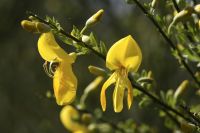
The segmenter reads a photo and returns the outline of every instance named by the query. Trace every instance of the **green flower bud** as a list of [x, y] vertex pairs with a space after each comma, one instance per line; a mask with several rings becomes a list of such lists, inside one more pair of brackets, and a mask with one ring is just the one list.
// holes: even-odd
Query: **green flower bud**
[[90, 72], [91, 73], [98, 76], [104, 76], [106, 73], [104, 69], [94, 66], [91, 66], [91, 64], [88, 68]]
[[194, 11], [193, 7], [188, 7], [186, 8], [178, 13], [177, 13], [173, 19], [173, 20], [169, 26], [168, 29], [168, 33], [170, 33], [172, 26], [177, 23], [181, 21], [185, 21], [186, 20], [191, 16]]
[[182, 51], [186, 48], [181, 44], [177, 44], [177, 48], [181, 51]]
[[174, 98], [176, 98], [177, 100], [178, 96], [179, 96], [184, 92], [189, 84], [189, 81], [188, 80], [184, 80], [178, 87], [176, 90], [174, 94]]
[[91, 42], [90, 41], [90, 37], [86, 35], [83, 35], [82, 38], [82, 42], [87, 43]]
[[158, 2], [158, 0], [152, 0], [151, 5], [152, 8], [156, 8], [155, 7]]
[[153, 75], [152, 71], [149, 71], [147, 75], [148, 78], [152, 78], [153, 76], [151, 75]]

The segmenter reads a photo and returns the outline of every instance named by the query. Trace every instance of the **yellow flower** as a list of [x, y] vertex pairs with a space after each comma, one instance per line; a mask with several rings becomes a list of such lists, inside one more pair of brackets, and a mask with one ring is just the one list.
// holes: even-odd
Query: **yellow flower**
[[140, 49], [138, 45], [134, 39], [133, 39], [130, 35], [124, 38], [123, 38], [115, 43], [109, 50], [106, 59], [106, 65], [110, 70], [114, 70], [114, 72], [108, 79], [104, 84], [101, 91], [101, 96], [100, 98], [103, 111], [107, 110], [106, 109], [106, 99], [105, 92], [106, 90], [111, 84], [116, 83], [113, 95], [113, 101], [114, 111], [116, 112], [120, 112], [123, 108], [123, 102], [124, 92], [127, 87], [128, 93], [127, 100], [128, 108], [130, 109], [132, 103], [133, 93], [133, 89], [131, 83], [128, 78], [128, 72], [136, 72], [138, 69], [141, 63], [142, 58], [142, 54]]
[[52, 32], [47, 32], [49, 33], [43, 33], [40, 37], [38, 41], [38, 49], [40, 54], [43, 59], [49, 62], [54, 62], [58, 63], [58, 65], [53, 73], [54, 73], [52, 77], [53, 77], [53, 82], [54, 92], [56, 99], [58, 105], [65, 105], [70, 103], [73, 102], [74, 99], [76, 95], [77, 84], [77, 80], [72, 70], [72, 63], [76, 62], [75, 61], [76, 55], [74, 54], [67, 54], [57, 43]]
[[66, 106], [62, 109], [60, 113], [60, 117], [61, 121], [65, 128], [66, 128], [72, 132], [75, 133], [88, 133], [88, 131], [87, 127], [82, 124], [78, 121], [80, 118], [80, 116], [77, 110], [72, 107], [73, 106], [68, 105]]

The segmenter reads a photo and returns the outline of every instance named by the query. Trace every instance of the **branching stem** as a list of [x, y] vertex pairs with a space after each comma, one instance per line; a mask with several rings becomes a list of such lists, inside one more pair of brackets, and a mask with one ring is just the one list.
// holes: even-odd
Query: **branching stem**
[[178, 55], [180, 58], [180, 60], [182, 64], [188, 72], [199, 87], [200, 87], [200, 81], [198, 81], [198, 80], [195, 76], [194, 72], [192, 70], [186, 62], [180, 51], [172, 41], [165, 33], [154, 18], [153, 17], [140, 3], [138, 0], [134, 0], [134, 1], [136, 4], [142, 11], [152, 22], [156, 27], [163, 37], [168, 43], [172, 49], [177, 51]]
[[60, 29], [59, 29], [54, 25], [53, 25], [50, 23], [46, 21], [38, 16], [31, 12], [27, 12], [27, 14], [36, 18], [43, 23], [48, 25], [52, 28], [56, 30], [68, 38], [72, 39], [73, 40], [79, 44], [77, 45], [80, 45], [92, 51], [92, 52], [100, 57], [105, 60], [105, 55], [100, 54], [100, 53], [85, 43], [75, 37], [70, 34], [66, 33], [64, 30]]
[[[172, 0], [172, 2], [177, 12], [180, 12], [181, 10], [178, 5], [176, 1], [177, 0]], [[186, 35], [190, 42], [194, 42], [193, 38], [189, 35], [187, 33]], [[189, 29], [187, 24], [183, 24], [185, 30], [186, 28], [187, 32]]]
[[[151, 99], [156, 103], [161, 106], [161, 109], [165, 111], [163, 112], [168, 112], [170, 114], [168, 111], [174, 112], [173, 113], [187, 121], [196, 125], [197, 125], [195, 121], [195, 124], [191, 119], [187, 117], [183, 114], [172, 107], [168, 105], [162, 101], [152, 94], [147, 91], [146, 90], [146, 89], [141, 86], [134, 81], [132, 76], [129, 73], [129, 78], [133, 87], [140, 91]], [[63, 30], [59, 30], [53, 25], [52, 25], [46, 21], [34, 14], [29, 12], [28, 14], [33, 16], [37, 18], [40, 21], [48, 25], [54, 29], [58, 30], [60, 33], [69, 38], [70, 38], [75, 41], [79, 43], [80, 43], [80, 45], [87, 48], [93, 52], [95, 54], [101, 58], [105, 61], [106, 60], [106, 56], [102, 54], [95, 50], [85, 43], [78, 39], [67, 33]], [[152, 17], [151, 15], [147, 13], [145, 9], [139, 4], [144, 11], [145, 14], [149, 16], [152, 21], [156, 26], [159, 30], [163, 36], [169, 43], [173, 49], [177, 49], [176, 48], [173, 44], [171, 40], [167, 37], [159, 26], [156, 22]], [[102, 121], [110, 123], [112, 127], [118, 130], [123, 131], [123, 130], [118, 127], [114, 124], [103, 119], [99, 119]], [[93, 116], [93, 113], [87, 110], [80, 110], [79, 108], [80, 111], [92, 114]], [[177, 123], [178, 125], [178, 121], [175, 120]], [[200, 123], [196, 122], [198, 123], [199, 126], [200, 124]], [[134, 1], [138, 2], [137, 0]]]

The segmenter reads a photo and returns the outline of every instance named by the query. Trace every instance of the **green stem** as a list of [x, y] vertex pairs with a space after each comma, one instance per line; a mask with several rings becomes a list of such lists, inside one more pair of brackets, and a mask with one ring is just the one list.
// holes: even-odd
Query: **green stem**
[[179, 105], [187, 114], [197, 122], [197, 124], [200, 123], [200, 119], [195, 116], [191, 111], [190, 113], [190, 109], [187, 107], [183, 105]]
[[105, 60], [106, 59], [105, 56], [100, 53], [85, 43], [70, 34], [66, 33], [64, 30], [60, 29], [59, 29], [54, 25], [53, 25], [39, 17], [31, 12], [27, 12], [27, 14], [36, 18], [43, 23], [48, 25], [52, 28], [56, 30], [62, 34], [78, 43], [78, 45], [80, 45], [92, 51], [92, 52], [100, 57]]
[[166, 114], [177, 126], [178, 127], [180, 128], [181, 126], [180, 122], [177, 120], [175, 116], [174, 116], [169, 112], [167, 111], [169, 110], [166, 110], [163, 108], [160, 109], [166, 113]]
[[198, 80], [195, 76], [194, 72], [192, 70], [186, 62], [183, 57], [180, 51], [172, 41], [165, 33], [154, 18], [153, 17], [140, 3], [138, 0], [134, 0], [134, 1], [136, 4], [143, 12], [152, 22], [156, 27], [163, 37], [168, 43], [172, 49], [177, 51], [178, 55], [180, 58], [180, 60], [183, 65], [188, 72], [199, 87], [200, 87], [200, 81], [198, 81]]
[[85, 27], [81, 30], [80, 34], [81, 33], [82, 35], [87, 28], [87, 26], [84, 26]]
[[130, 80], [133, 87], [136, 88], [144, 94], [148, 96], [150, 98], [156, 103], [169, 111], [170, 111], [182, 118], [187, 121], [193, 123], [190, 118], [185, 117], [184, 115], [175, 109], [168, 105], [162, 101], [161, 101], [156, 97], [147, 91], [145, 91], [147, 90], [138, 84], [136, 83], [135, 82], [132, 76], [129, 74], [129, 80]]

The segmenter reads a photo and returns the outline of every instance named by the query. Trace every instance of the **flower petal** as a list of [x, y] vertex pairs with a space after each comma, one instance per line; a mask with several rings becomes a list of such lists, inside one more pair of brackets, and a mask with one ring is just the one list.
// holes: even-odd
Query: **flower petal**
[[54, 74], [53, 81], [54, 91], [56, 99], [58, 105], [65, 105], [70, 103], [73, 102], [74, 99], [76, 95], [77, 83], [77, 79], [74, 74], [72, 70], [72, 68], [71, 64], [69, 64], [67, 60], [62, 60], [64, 61], [61, 61]]
[[49, 33], [43, 33], [40, 37], [38, 41], [38, 50], [40, 54], [43, 59], [50, 62], [51, 61], [56, 59], [60, 60], [58, 59], [64, 59], [69, 61], [67, 62], [74, 62], [73, 58], [68, 55], [67, 52], [64, 51], [57, 43], [52, 32], [47, 32]]
[[126, 82], [126, 88], [128, 89], [128, 93], [127, 100], [128, 109], [130, 109], [131, 106], [133, 101], [133, 88], [129, 79], [127, 77]]
[[106, 97], [105, 92], [108, 87], [115, 82], [116, 82], [115, 77], [116, 77], [116, 73], [113, 73], [107, 80], [103, 85], [101, 92], [100, 98], [101, 104], [103, 111], [107, 110], [106, 109]]
[[109, 69], [114, 70], [118, 69], [122, 67], [126, 68], [131, 71], [137, 71], [137, 70], [141, 63], [142, 58], [142, 54], [140, 49], [138, 45], [134, 39], [130, 35], [118, 41], [109, 49], [106, 60], [106, 65]]
[[[73, 132], [77, 132], [78, 133], [78, 131], [81, 133], [87, 133], [87, 128], [83, 125], [82, 125], [75, 120], [76, 119], [78, 119], [80, 117], [78, 112], [71, 106], [68, 105], [64, 107], [63, 108], [60, 113], [60, 118], [62, 123], [65, 127], [66, 128], [71, 131]], [[81, 130], [82, 132], [80, 132]]]
[[124, 82], [120, 80], [122, 79], [118, 78], [116, 82], [116, 83], [113, 95], [113, 101], [114, 111], [117, 112], [121, 112], [121, 111], [123, 108], [123, 102], [124, 94], [125, 86], [121, 83]]

